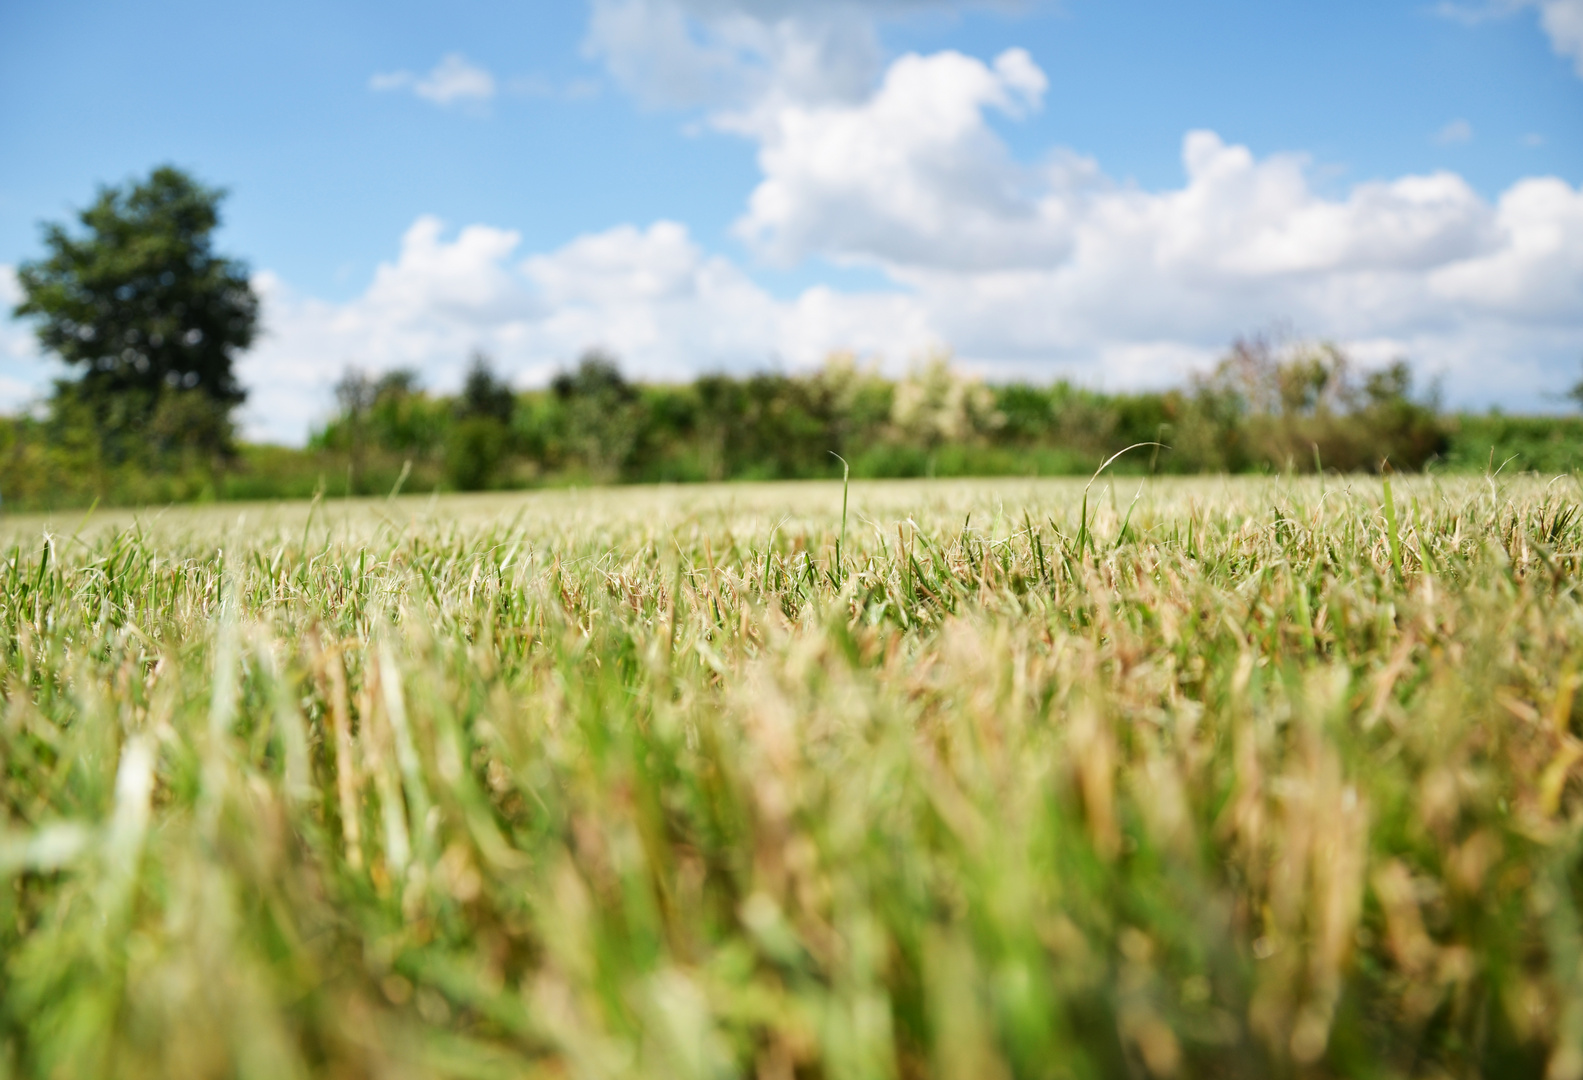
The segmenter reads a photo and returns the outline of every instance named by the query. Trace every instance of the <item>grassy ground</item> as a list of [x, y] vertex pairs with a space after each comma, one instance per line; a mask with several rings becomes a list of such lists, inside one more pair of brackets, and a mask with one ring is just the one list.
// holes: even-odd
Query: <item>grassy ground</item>
[[0, 521], [0, 1077], [866, 1077], [1583, 1076], [1583, 703], [1582, 524], [1574, 481], [1327, 481], [1018, 482], [854, 485], [844, 523], [840, 485], [728, 486], [274, 505]]

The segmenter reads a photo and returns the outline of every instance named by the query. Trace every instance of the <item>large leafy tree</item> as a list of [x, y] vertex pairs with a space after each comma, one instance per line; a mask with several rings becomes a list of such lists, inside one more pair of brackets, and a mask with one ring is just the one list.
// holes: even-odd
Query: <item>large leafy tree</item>
[[21, 265], [18, 275], [25, 297], [14, 314], [34, 318], [40, 345], [82, 372], [79, 379], [58, 384], [57, 412], [87, 413], [107, 438], [161, 431], [166, 413], [206, 409], [211, 421], [201, 442], [224, 441], [229, 433], [228, 413], [246, 397], [234, 374], [234, 358], [255, 340], [259, 306], [243, 263], [216, 253], [211, 245], [225, 191], [205, 186], [181, 170], [168, 166], [155, 169], [145, 181], [101, 189], [94, 203], [77, 215], [82, 229], [75, 233], [55, 222], [42, 226], [46, 257]]

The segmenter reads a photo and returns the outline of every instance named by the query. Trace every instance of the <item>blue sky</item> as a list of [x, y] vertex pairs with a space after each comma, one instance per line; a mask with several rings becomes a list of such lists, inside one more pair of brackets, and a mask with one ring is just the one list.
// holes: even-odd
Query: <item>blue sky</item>
[[[1170, 384], [1210, 362], [1235, 334], [1272, 327], [1344, 341], [1365, 364], [1405, 355], [1456, 404], [1550, 407], [1583, 357], [1583, 0], [1471, 0], [1467, 3], [1124, 0], [965, 4], [936, 0], [593, 0], [589, 3], [311, 4], [288, 0], [271, 5], [79, 2], [6, 7], [0, 34], [0, 299], [15, 298], [11, 267], [39, 253], [37, 222], [66, 217], [96, 190], [171, 161], [231, 190], [221, 244], [256, 270], [270, 333], [243, 362], [250, 433], [295, 442], [328, 407], [328, 387], [343, 365], [417, 367], [432, 386], [453, 386], [471, 348], [485, 348], [520, 385], [538, 384], [589, 345], [613, 348], [637, 378], [816, 364], [831, 349], [851, 348], [894, 371], [938, 347], [989, 377], [1068, 378], [1111, 388]], [[36, 399], [55, 372], [19, 323], [0, 324], [0, 407]]]

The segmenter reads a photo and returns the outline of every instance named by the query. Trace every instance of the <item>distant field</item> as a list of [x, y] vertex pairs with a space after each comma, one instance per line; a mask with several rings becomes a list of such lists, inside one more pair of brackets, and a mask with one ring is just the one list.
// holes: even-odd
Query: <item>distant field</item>
[[1402, 1076], [1583, 1077], [1583, 616], [1578, 482], [1418, 477], [1284, 481], [1249, 479], [854, 483], [821, 483], [633, 488], [0, 517], [0, 1077], [657, 1077], [860, 1078]]

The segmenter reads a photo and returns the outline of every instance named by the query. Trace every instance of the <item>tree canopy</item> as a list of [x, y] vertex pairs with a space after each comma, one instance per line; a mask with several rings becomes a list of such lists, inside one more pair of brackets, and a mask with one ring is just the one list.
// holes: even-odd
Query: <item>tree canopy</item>
[[462, 417], [477, 417], [493, 419], [503, 424], [509, 424], [515, 407], [515, 395], [510, 385], [496, 375], [489, 357], [485, 353], [474, 351], [458, 403]]
[[81, 230], [74, 233], [58, 222], [43, 224], [44, 258], [22, 264], [17, 274], [25, 296], [13, 314], [36, 319], [36, 334], [43, 348], [82, 372], [78, 380], [59, 385], [57, 397], [90, 411], [101, 428], [144, 430], [178, 394], [192, 404], [207, 403], [221, 419], [247, 396], [235, 376], [234, 360], [255, 338], [259, 306], [244, 263], [216, 253], [211, 245], [225, 191], [207, 187], [177, 168], [164, 165], [139, 182], [101, 189], [93, 204], [77, 214]]

